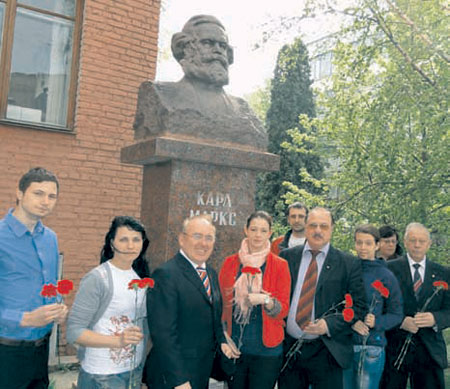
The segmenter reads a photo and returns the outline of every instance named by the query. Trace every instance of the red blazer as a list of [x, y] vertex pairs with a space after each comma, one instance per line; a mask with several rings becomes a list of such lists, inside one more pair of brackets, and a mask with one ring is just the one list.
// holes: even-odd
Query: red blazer
[[[276, 298], [281, 305], [281, 312], [275, 317], [269, 317], [263, 308], [262, 310], [263, 323], [263, 344], [267, 347], [276, 347], [284, 340], [284, 318], [288, 315], [291, 283], [291, 279], [288, 264], [285, 260], [269, 252], [266, 262], [266, 265], [263, 277], [263, 282], [262, 286], [264, 290], [270, 293], [272, 297]], [[227, 332], [231, 337], [232, 325], [233, 288], [239, 268], [240, 262], [238, 254], [235, 254], [225, 259], [219, 275], [219, 282], [221, 291], [223, 298], [223, 308], [222, 319], [226, 324]]]
[[271, 249], [270, 247], [271, 252], [278, 256], [280, 252], [280, 248], [279, 247], [280, 243], [284, 240], [284, 235], [282, 235], [275, 239], [271, 244]]

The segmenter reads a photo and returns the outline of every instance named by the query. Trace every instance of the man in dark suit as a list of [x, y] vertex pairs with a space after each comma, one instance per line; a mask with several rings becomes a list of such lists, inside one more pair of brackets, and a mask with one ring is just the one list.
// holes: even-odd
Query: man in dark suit
[[[398, 279], [403, 296], [403, 306], [405, 317], [400, 327], [386, 333], [388, 344], [386, 350], [386, 363], [380, 388], [402, 389], [406, 387], [409, 377], [413, 388], [422, 388], [445, 389], [443, 369], [447, 368], [447, 355], [445, 342], [441, 331], [450, 325], [450, 292], [446, 290], [439, 290], [433, 297], [424, 310], [425, 301], [437, 290], [433, 284], [437, 281], [443, 281], [450, 284], [450, 269], [429, 260], [426, 255], [431, 243], [429, 231], [421, 223], [410, 223], [405, 230], [404, 242], [407, 253], [404, 257], [388, 262], [388, 267]], [[413, 334], [409, 348], [399, 369], [395, 365], [405, 340], [409, 334]]]
[[[279, 389], [301, 388], [308, 389], [310, 384], [315, 389], [343, 388], [342, 368], [350, 367], [353, 354], [351, 324], [359, 319], [363, 320], [366, 312], [365, 303], [365, 296], [360, 263], [353, 257], [334, 248], [330, 244], [333, 227], [333, 222], [331, 212], [324, 208], [314, 208], [308, 215], [306, 223], [306, 242], [304, 246], [298, 246], [282, 251], [279, 255], [288, 261], [293, 285], [291, 292], [291, 305], [287, 322], [285, 346], [287, 351], [296, 340], [302, 337], [303, 343], [300, 352], [291, 361], [279, 378]], [[349, 323], [345, 322], [340, 313], [323, 316], [332, 306], [343, 301], [347, 292], [353, 297], [354, 319]]]
[[226, 345], [221, 323], [222, 303], [216, 271], [206, 264], [213, 250], [215, 239], [215, 228], [208, 216], [201, 215], [187, 219], [183, 224], [183, 229], [179, 236], [180, 252], [153, 272], [155, 284], [148, 300], [148, 318], [153, 345], [147, 365], [147, 378], [150, 388], [155, 389], [175, 388], [180, 389], [207, 389], [217, 344], [220, 344], [225, 355], [231, 356], [231, 349]]

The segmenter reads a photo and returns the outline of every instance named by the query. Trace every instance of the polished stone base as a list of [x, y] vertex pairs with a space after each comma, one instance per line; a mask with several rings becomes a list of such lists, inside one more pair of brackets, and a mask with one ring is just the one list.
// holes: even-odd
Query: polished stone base
[[217, 270], [224, 258], [238, 250], [243, 236], [243, 230], [247, 216], [254, 211], [254, 202], [256, 174], [260, 171], [278, 171], [279, 157], [272, 154], [238, 148], [225, 147], [171, 138], [155, 138], [138, 143], [122, 149], [121, 157], [122, 163], [144, 164], [141, 213], [141, 219], [147, 228], [151, 243], [148, 253], [152, 269], [174, 255], [178, 249], [178, 236], [184, 219], [194, 214], [205, 213], [211, 214], [217, 229], [216, 246], [210, 261]]

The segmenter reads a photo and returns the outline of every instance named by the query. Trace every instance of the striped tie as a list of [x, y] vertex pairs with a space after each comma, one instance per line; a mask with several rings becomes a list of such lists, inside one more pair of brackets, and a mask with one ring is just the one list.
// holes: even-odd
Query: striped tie
[[296, 321], [299, 327], [303, 330], [306, 326], [311, 320], [312, 310], [314, 301], [317, 279], [318, 274], [318, 270], [316, 258], [319, 252], [311, 250], [312, 258], [305, 275], [297, 308], [296, 317]]
[[420, 264], [417, 264], [417, 263], [412, 266], [416, 269], [415, 270], [413, 278], [413, 287], [416, 300], [418, 300], [420, 291], [422, 284], [422, 280], [419, 272]]
[[205, 288], [207, 294], [210, 299], [211, 299], [211, 288], [209, 280], [206, 269], [201, 267], [196, 267], [197, 271], [202, 281]]

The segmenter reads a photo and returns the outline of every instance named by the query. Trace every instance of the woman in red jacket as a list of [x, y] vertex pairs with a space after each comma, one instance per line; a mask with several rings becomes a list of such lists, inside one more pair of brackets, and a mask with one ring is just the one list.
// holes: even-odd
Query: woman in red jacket
[[219, 281], [223, 299], [223, 314], [222, 319], [226, 326], [226, 330], [237, 346], [241, 354], [236, 361], [236, 370], [234, 376], [228, 380], [229, 389], [272, 389], [275, 385], [282, 363], [282, 342], [284, 338], [284, 318], [288, 315], [291, 280], [287, 262], [270, 252], [270, 241], [272, 220], [269, 214], [263, 211], [258, 211], [249, 216], [244, 230], [246, 237], [242, 242], [239, 252], [225, 259], [219, 277]]

